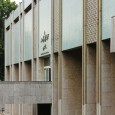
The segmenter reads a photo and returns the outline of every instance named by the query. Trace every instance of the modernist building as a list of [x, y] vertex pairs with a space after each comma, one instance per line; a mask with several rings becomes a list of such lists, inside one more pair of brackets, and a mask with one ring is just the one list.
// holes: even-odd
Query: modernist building
[[[18, 7], [16, 10], [11, 13], [9, 18], [5, 22], [5, 81], [43, 81], [45, 82], [50, 81], [52, 84], [52, 102], [49, 107], [49, 114], [56, 115], [115, 115], [115, 59], [114, 48], [115, 44], [114, 39], [114, 25], [112, 29], [111, 22], [111, 17], [115, 15], [115, 0], [50, 0], [24, 0]], [[16, 111], [30, 110], [28, 106], [24, 109], [24, 105], [12, 106], [11, 105], [12, 111], [18, 110]], [[41, 110], [46, 111], [45, 107], [38, 107], [38, 111]], [[13, 115], [22, 115], [23, 112], [14, 113]], [[111, 37], [112, 31], [113, 29], [113, 37]], [[44, 115], [41, 111], [40, 115]], [[114, 23], [114, 17], [113, 20]]]

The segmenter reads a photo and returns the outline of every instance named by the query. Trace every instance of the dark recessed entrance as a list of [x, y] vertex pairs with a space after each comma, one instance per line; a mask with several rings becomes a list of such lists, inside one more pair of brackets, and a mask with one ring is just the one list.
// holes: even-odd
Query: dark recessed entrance
[[38, 115], [51, 115], [51, 104], [38, 104]]

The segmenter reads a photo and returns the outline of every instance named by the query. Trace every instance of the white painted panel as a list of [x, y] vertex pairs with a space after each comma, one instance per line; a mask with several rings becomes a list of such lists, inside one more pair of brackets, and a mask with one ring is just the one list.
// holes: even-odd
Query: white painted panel
[[23, 19], [21, 19], [20, 22], [20, 34], [21, 32], [20, 39], [20, 54], [21, 58], [20, 56], [21, 61], [23, 61]]
[[14, 21], [20, 14], [20, 6], [18, 6], [14, 12]]
[[5, 20], [5, 28], [7, 28], [11, 23], [11, 18], [12, 20], [11, 15], [9, 18]]
[[115, 15], [115, 0], [108, 0], [110, 1], [106, 0], [102, 0], [102, 40], [107, 39], [111, 37], [111, 17]]
[[33, 53], [33, 39], [32, 30], [33, 32], [32, 23], [32, 10], [30, 10], [24, 17], [24, 61], [26, 61], [32, 59]]
[[20, 6], [21, 14], [23, 11], [23, 2], [21, 2]]
[[62, 0], [62, 50], [65, 50], [75, 48], [81, 46], [82, 46], [83, 34], [83, 0]]
[[38, 44], [38, 6], [37, 4], [34, 8], [34, 47], [33, 45], [34, 49], [34, 58], [37, 58], [37, 54], [38, 50], [37, 52], [38, 46], [37, 48]]
[[46, 56], [44, 55], [49, 55], [51, 52], [51, 0], [41, 0], [39, 3], [39, 57]]
[[20, 56], [19, 58], [20, 54], [20, 22], [19, 21], [15, 24], [14, 25], [14, 29], [13, 34], [14, 32], [13, 46], [13, 55], [14, 53], [13, 58], [13, 63], [19, 63]]
[[11, 49], [10, 45], [11, 41], [10, 43], [11, 37], [11, 31], [9, 29], [7, 32], [6, 30], [5, 37], [5, 66], [10, 65], [10, 58], [11, 60], [10, 55], [10, 49]]
[[24, 9], [26, 9], [32, 2], [32, 0], [24, 0]]

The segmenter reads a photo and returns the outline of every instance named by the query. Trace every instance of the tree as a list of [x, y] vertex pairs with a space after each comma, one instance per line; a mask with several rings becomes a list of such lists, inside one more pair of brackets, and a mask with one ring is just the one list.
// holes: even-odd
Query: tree
[[10, 13], [11, 13], [11, 11], [16, 9], [17, 8], [17, 4], [14, 2], [9, 1], [11, 0], [0, 0], [0, 80], [2, 80], [3, 82], [4, 78], [4, 23], [5, 19], [7, 19], [8, 18]]

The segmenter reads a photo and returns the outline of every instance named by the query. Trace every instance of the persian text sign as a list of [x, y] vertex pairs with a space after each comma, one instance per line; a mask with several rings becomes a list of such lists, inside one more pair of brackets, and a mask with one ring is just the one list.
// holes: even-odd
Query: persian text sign
[[39, 16], [39, 57], [45, 56], [50, 54], [51, 52], [51, 0], [42, 0], [40, 1]]

